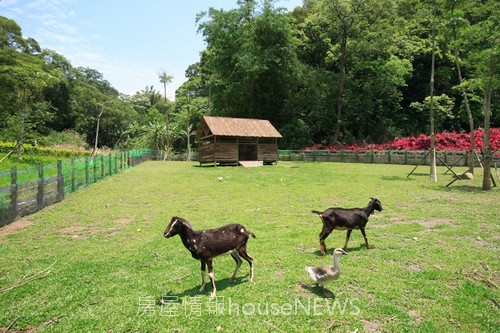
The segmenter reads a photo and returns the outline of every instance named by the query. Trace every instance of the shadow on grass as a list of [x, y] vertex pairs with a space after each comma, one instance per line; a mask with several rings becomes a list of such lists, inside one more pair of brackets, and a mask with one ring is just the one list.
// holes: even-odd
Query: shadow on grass
[[[439, 190], [444, 191], [455, 191], [467, 193], [484, 193], [484, 190], [482, 190], [481, 186], [465, 185], [467, 184], [457, 185], [453, 184], [448, 187], [444, 186], [439, 186]], [[491, 190], [495, 188], [490, 189]]]
[[[358, 251], [375, 249], [378, 248], [374, 245], [369, 245], [372, 247], [369, 249], [367, 249], [365, 244], [363, 243], [356, 247], [348, 247], [346, 251], [346, 252], [350, 253], [351, 252], [356, 252]], [[335, 248], [330, 248], [332, 249], [327, 249], [325, 257], [330, 256], [330, 257], [333, 256], [333, 251], [334, 253]], [[313, 253], [318, 256], [322, 256], [320, 250], [317, 250]]]
[[335, 294], [332, 292], [330, 292], [326, 289], [325, 288], [326, 295], [324, 294], [322, 289], [319, 285], [313, 284], [306, 284], [301, 282], [300, 285], [302, 288], [319, 297], [333, 299], [331, 300], [335, 300], [336, 298]]
[[405, 175], [405, 177], [401, 176], [382, 176], [379, 178], [385, 181], [400, 181], [408, 179]]
[[[186, 290], [180, 293], [174, 293], [170, 291], [165, 292], [158, 300], [159, 305], [165, 304], [167, 299], [170, 302], [175, 299], [174, 303], [182, 303], [186, 297], [205, 296], [210, 296], [212, 291], [212, 287], [209, 279], [207, 279], [203, 293], [199, 291], [201, 284], [198, 284], [192, 288]], [[231, 287], [235, 286], [241, 283], [249, 283], [248, 278], [249, 274], [236, 278], [236, 282], [232, 283], [230, 282], [230, 278], [226, 278], [219, 280], [216, 279], [215, 282], [217, 293]]]

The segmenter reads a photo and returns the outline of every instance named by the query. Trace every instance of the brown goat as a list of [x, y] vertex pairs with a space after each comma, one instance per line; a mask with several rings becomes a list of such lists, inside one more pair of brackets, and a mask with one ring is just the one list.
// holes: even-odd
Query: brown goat
[[213, 258], [219, 255], [229, 252], [236, 263], [236, 268], [229, 282], [234, 282], [238, 271], [242, 263], [240, 256], [244, 258], [250, 265], [250, 274], [249, 281], [252, 282], [253, 278], [253, 258], [247, 253], [246, 246], [248, 240], [251, 235], [255, 239], [255, 235], [240, 224], [230, 224], [216, 229], [196, 231], [192, 229], [192, 224], [188, 221], [179, 217], [172, 217], [171, 221], [164, 232], [164, 237], [169, 238], [178, 234], [181, 238], [184, 245], [191, 253], [193, 258], [200, 260], [201, 264], [202, 284], [200, 288], [200, 292], [204, 291], [206, 266], [208, 266], [208, 272], [212, 287], [211, 297], [216, 296], [216, 288], [214, 280], [213, 265]]

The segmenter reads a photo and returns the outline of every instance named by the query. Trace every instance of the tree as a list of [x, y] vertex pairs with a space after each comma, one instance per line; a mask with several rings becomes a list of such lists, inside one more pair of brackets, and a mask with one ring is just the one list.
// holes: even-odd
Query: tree
[[177, 131], [174, 136], [178, 138], [180, 141], [184, 141], [187, 153], [187, 159], [190, 160], [192, 147], [191, 138], [195, 133], [196, 124], [199, 124], [203, 115], [208, 113], [208, 98], [204, 96], [204, 87], [200, 73], [197, 69], [198, 65], [191, 65], [186, 71], [185, 77], [189, 79], [176, 91], [175, 122]]
[[5, 90], [2, 94], [10, 96], [10, 101], [13, 105], [12, 112], [19, 110], [18, 126], [18, 135], [16, 147], [18, 159], [22, 161], [22, 147], [25, 137], [26, 121], [30, 107], [30, 102], [39, 99], [41, 93], [45, 87], [57, 81], [58, 77], [57, 71], [48, 72], [44, 67], [44, 60], [40, 55], [41, 49], [37, 42], [32, 38], [24, 39], [22, 35], [21, 28], [13, 21], [0, 16], [0, 76], [5, 84]]
[[430, 114], [430, 140], [431, 146], [430, 179], [431, 182], [437, 182], [436, 152], [435, 145], [435, 127], [434, 104], [434, 90], [435, 70], [436, 36], [437, 32], [436, 23], [436, 3], [433, 3], [432, 6], [431, 19], [430, 17], [432, 47], [431, 54], [432, 61], [431, 64], [430, 91], [430, 100], [429, 104]]
[[[164, 88], [164, 97], [165, 105], [167, 105], [166, 85], [172, 81], [173, 77], [174, 76], [168, 75], [166, 71], [162, 71], [157, 75], [159, 75], [159, 79], [162, 84], [163, 82]], [[169, 130], [170, 124], [168, 108], [167, 109], [165, 114], [166, 118], [166, 122], [167, 140], [167, 146], [169, 150], [170, 148], [170, 139]], [[168, 151], [167, 154], [168, 156]]]
[[464, 7], [464, 15], [467, 20], [466, 30], [459, 36], [464, 46], [465, 61], [470, 69], [471, 73], [468, 79], [465, 83], [470, 89], [481, 89], [483, 96], [483, 101], [482, 105], [484, 118], [483, 124], [484, 130], [483, 145], [482, 149], [483, 157], [483, 177], [482, 190], [489, 190], [491, 187], [491, 173], [492, 151], [490, 145], [490, 131], [492, 112], [492, 96], [497, 92], [500, 85], [500, 78], [497, 65], [500, 61], [500, 48], [499, 50], [500, 32], [498, 29], [498, 14], [500, 10], [500, 4], [496, 1], [485, 1], [476, 0], [467, 2], [468, 7]]
[[376, 23], [384, 17], [384, 12], [391, 7], [390, 2], [386, 1], [364, 0], [323, 0], [320, 5], [320, 15], [319, 19], [325, 27], [325, 34], [323, 38], [330, 43], [328, 56], [335, 60], [338, 77], [337, 92], [336, 122], [333, 136], [332, 143], [337, 144], [339, 140], [343, 126], [344, 116], [344, 103], [347, 74], [346, 72], [350, 59], [357, 51], [360, 46], [363, 45], [363, 38], [371, 34], [369, 33]]
[[464, 5], [464, 1], [460, 0], [448, 0], [446, 4], [449, 9], [449, 17], [447, 21], [447, 26], [452, 45], [451, 47], [459, 82], [458, 87], [461, 91], [468, 119], [470, 136], [471, 148], [467, 163], [468, 163], [469, 170], [472, 174], [474, 172], [475, 156], [473, 152], [475, 152], [475, 133], [474, 120], [469, 101], [469, 95], [467, 91], [467, 86], [463, 76], [460, 58], [460, 54], [463, 42], [463, 39], [459, 38], [459, 33], [463, 33], [468, 23], [463, 16], [462, 8]]
[[286, 103], [291, 94], [293, 81], [297, 71], [296, 45], [290, 17], [283, 14], [282, 10], [274, 8], [271, 1], [263, 1], [261, 8], [253, 1], [239, 1], [240, 7], [229, 11], [210, 9], [208, 13], [203, 13], [198, 16], [199, 29], [207, 44], [207, 49], [203, 52], [200, 66], [202, 77], [206, 78], [206, 84], [210, 92], [210, 103], [213, 108], [213, 114], [226, 116], [269, 119], [278, 129], [288, 118]]
[[100, 121], [100, 119], [104, 111], [104, 105], [108, 102], [104, 101], [106, 102], [96, 103], [96, 105], [98, 112], [96, 126], [96, 133], [95, 137], [94, 148], [92, 153], [92, 157], [93, 157], [97, 154], [99, 137]]

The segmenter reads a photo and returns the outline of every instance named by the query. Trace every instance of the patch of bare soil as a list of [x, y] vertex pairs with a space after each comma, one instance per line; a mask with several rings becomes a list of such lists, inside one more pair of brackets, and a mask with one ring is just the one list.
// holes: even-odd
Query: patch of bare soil
[[121, 225], [125, 225], [130, 223], [136, 220], [136, 215], [132, 215], [132, 216], [125, 218], [118, 219], [114, 221], [116, 224]]
[[416, 322], [418, 323], [422, 318], [422, 316], [420, 312], [415, 310], [410, 309], [406, 311], [409, 316]]
[[34, 222], [22, 218], [4, 226], [0, 227], [0, 236], [2, 236], [12, 234], [24, 229], [34, 224]]
[[408, 267], [408, 269], [414, 272], [418, 272], [422, 270], [422, 269], [421, 265], [417, 264], [410, 264]]
[[372, 321], [362, 320], [361, 321], [362, 323], [366, 332], [373, 333], [380, 332], [380, 323], [376, 321], [370, 322]]
[[115, 223], [115, 227], [111, 227], [107, 228], [100, 226], [78, 226], [80, 225], [62, 227], [53, 229], [58, 232], [63, 236], [82, 239], [90, 237], [96, 234], [101, 233], [108, 236], [112, 236], [120, 233], [122, 228], [134, 221], [137, 216], [133, 215], [132, 216], [119, 219], [112, 221]]
[[434, 229], [436, 227], [440, 225], [448, 225], [452, 224], [452, 220], [448, 218], [431, 218], [433, 219], [425, 220], [421, 220], [415, 221], [425, 229], [428, 230]]
[[97, 232], [97, 231], [98, 230], [83, 226], [66, 226], [68, 227], [63, 227], [54, 229], [54, 230], [59, 232], [61, 235], [74, 238], [85, 238]]

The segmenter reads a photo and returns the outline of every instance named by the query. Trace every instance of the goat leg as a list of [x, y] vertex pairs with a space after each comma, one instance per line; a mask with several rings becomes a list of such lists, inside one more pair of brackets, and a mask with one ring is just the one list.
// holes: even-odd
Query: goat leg
[[242, 263], [242, 261], [241, 259], [238, 255], [236, 251], [232, 251], [231, 254], [232, 258], [235, 260], [236, 264], [236, 268], [231, 278], [230, 279], [230, 283], [234, 283], [236, 280], [236, 276], [239, 269]]
[[216, 290], [214, 274], [213, 267], [213, 258], [209, 258], [208, 260], [207, 258], [208, 274], [212, 287], [212, 292], [210, 296], [212, 298], [216, 296]]
[[352, 230], [353, 229], [348, 229], [350, 230], [347, 230], [345, 243], [343, 249], [345, 252], [347, 249], [347, 245], [349, 241]]
[[252, 257], [247, 253], [246, 248], [246, 244], [245, 246], [240, 248], [241, 249], [237, 249], [238, 254], [242, 257], [248, 262], [250, 267], [250, 271], [249, 282], [252, 282], [253, 280], [254, 271], [253, 270], [253, 257]]
[[368, 242], [367, 236], [366, 235], [365, 230], [364, 228], [360, 228], [360, 229], [365, 241], [367, 249], [370, 249], [371, 247]]
[[202, 284], [199, 290], [199, 292], [203, 292], [205, 287], [206, 282], [205, 281], [206, 269], [206, 265], [204, 261], [201, 261], [201, 270]]
[[333, 229], [334, 228], [329, 227], [324, 224], [323, 228], [319, 236], [320, 236], [320, 247], [321, 253], [323, 256], [326, 255], [326, 250], [325, 239], [329, 236]]

